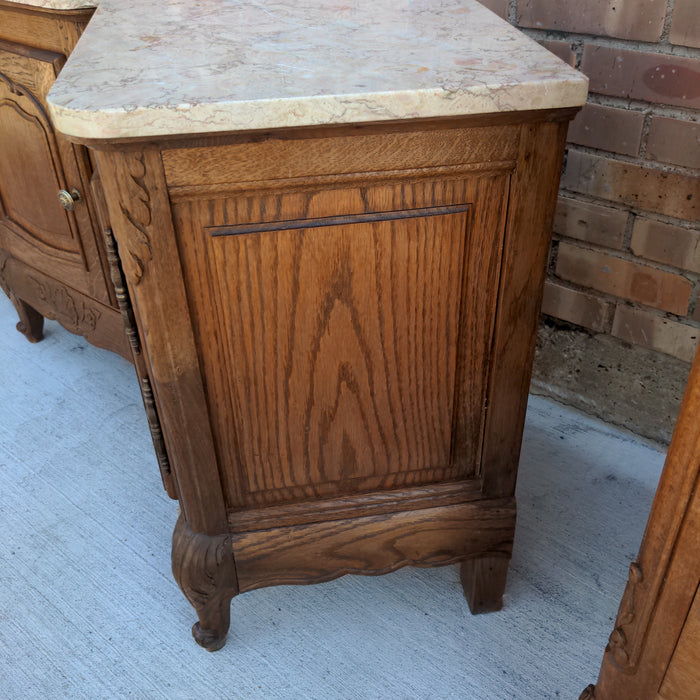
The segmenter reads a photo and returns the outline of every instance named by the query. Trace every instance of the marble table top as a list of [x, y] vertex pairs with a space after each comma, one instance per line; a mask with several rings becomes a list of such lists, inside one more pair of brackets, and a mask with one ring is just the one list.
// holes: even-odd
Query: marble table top
[[437, 117], [576, 106], [586, 102], [587, 79], [474, 0], [102, 0], [49, 95], [49, 106], [57, 129], [77, 139], [113, 139]]

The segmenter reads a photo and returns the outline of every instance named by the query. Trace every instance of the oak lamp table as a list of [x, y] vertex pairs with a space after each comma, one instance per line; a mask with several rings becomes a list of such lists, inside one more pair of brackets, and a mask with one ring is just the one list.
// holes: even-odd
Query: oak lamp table
[[264, 586], [327, 581], [345, 574], [384, 574], [406, 565], [431, 566], [460, 562], [465, 594], [474, 613], [500, 609], [515, 525], [514, 490], [537, 322], [567, 124], [586, 98], [587, 80], [473, 0], [359, 0], [340, 6], [320, 2], [205, 0], [201, 2], [103, 0], [48, 96], [55, 125], [67, 138], [93, 149], [104, 198], [103, 227], [116, 238], [125, 285], [121, 299], [126, 318], [133, 314], [137, 371], [156, 404], [152, 422], [162, 433], [165, 455], [182, 511], [173, 538], [173, 574], [200, 618], [192, 630], [198, 643], [212, 651], [225, 643], [232, 596]]

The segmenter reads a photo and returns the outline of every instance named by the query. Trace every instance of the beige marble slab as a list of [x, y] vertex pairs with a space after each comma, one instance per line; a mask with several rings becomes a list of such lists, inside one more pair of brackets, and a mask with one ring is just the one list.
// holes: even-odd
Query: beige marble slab
[[585, 103], [587, 79], [473, 0], [149, 0], [103, 0], [48, 97], [56, 128], [71, 136], [84, 139], [106, 139], [434, 117], [573, 106]]
[[96, 8], [100, 0], [4, 0], [7, 2], [38, 8], [54, 10], [72, 10]]

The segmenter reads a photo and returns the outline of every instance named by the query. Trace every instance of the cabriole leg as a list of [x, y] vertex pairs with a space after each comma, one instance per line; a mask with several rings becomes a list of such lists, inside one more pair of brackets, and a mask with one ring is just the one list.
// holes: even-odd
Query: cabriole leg
[[9, 296], [19, 316], [19, 321], [16, 326], [17, 330], [25, 336], [29, 342], [36, 343], [43, 339], [43, 331], [44, 317], [32, 307], [12, 293]]
[[216, 651], [224, 646], [230, 622], [230, 604], [232, 599], [238, 592], [237, 581], [231, 539], [229, 535], [210, 536], [192, 532], [181, 514], [173, 532], [172, 565], [174, 577], [186, 597], [196, 610], [199, 620], [192, 628], [192, 633], [198, 644], [210, 651]]
[[499, 611], [502, 607], [502, 600], [505, 587], [510, 557], [502, 555], [495, 554], [482, 556], [466, 560], [461, 565], [461, 582], [472, 614], [476, 614]]

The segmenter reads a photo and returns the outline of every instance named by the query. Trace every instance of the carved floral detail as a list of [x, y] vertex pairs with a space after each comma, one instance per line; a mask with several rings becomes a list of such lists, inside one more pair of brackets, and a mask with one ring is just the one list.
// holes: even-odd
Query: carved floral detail
[[123, 182], [124, 190], [120, 207], [124, 217], [125, 226], [124, 235], [120, 249], [122, 265], [125, 273], [132, 284], [137, 285], [141, 280], [144, 274], [146, 265], [152, 258], [152, 249], [148, 229], [152, 221], [151, 200], [145, 183], [146, 173], [145, 157], [143, 153], [125, 155], [127, 175]]
[[639, 563], [633, 562], [630, 566], [628, 581], [621, 602], [614, 629], [610, 636], [606, 651], [611, 653], [616, 664], [623, 669], [630, 668], [633, 664], [628, 646], [629, 639], [624, 629], [634, 623], [636, 612], [635, 608], [637, 595], [637, 589], [643, 580], [643, 572]]
[[86, 304], [84, 300], [73, 297], [63, 284], [54, 286], [32, 277], [30, 279], [40, 299], [46, 302], [53, 311], [53, 315], [45, 314], [50, 318], [54, 318], [71, 331], [82, 334], [95, 330], [102, 313], [97, 309]]

